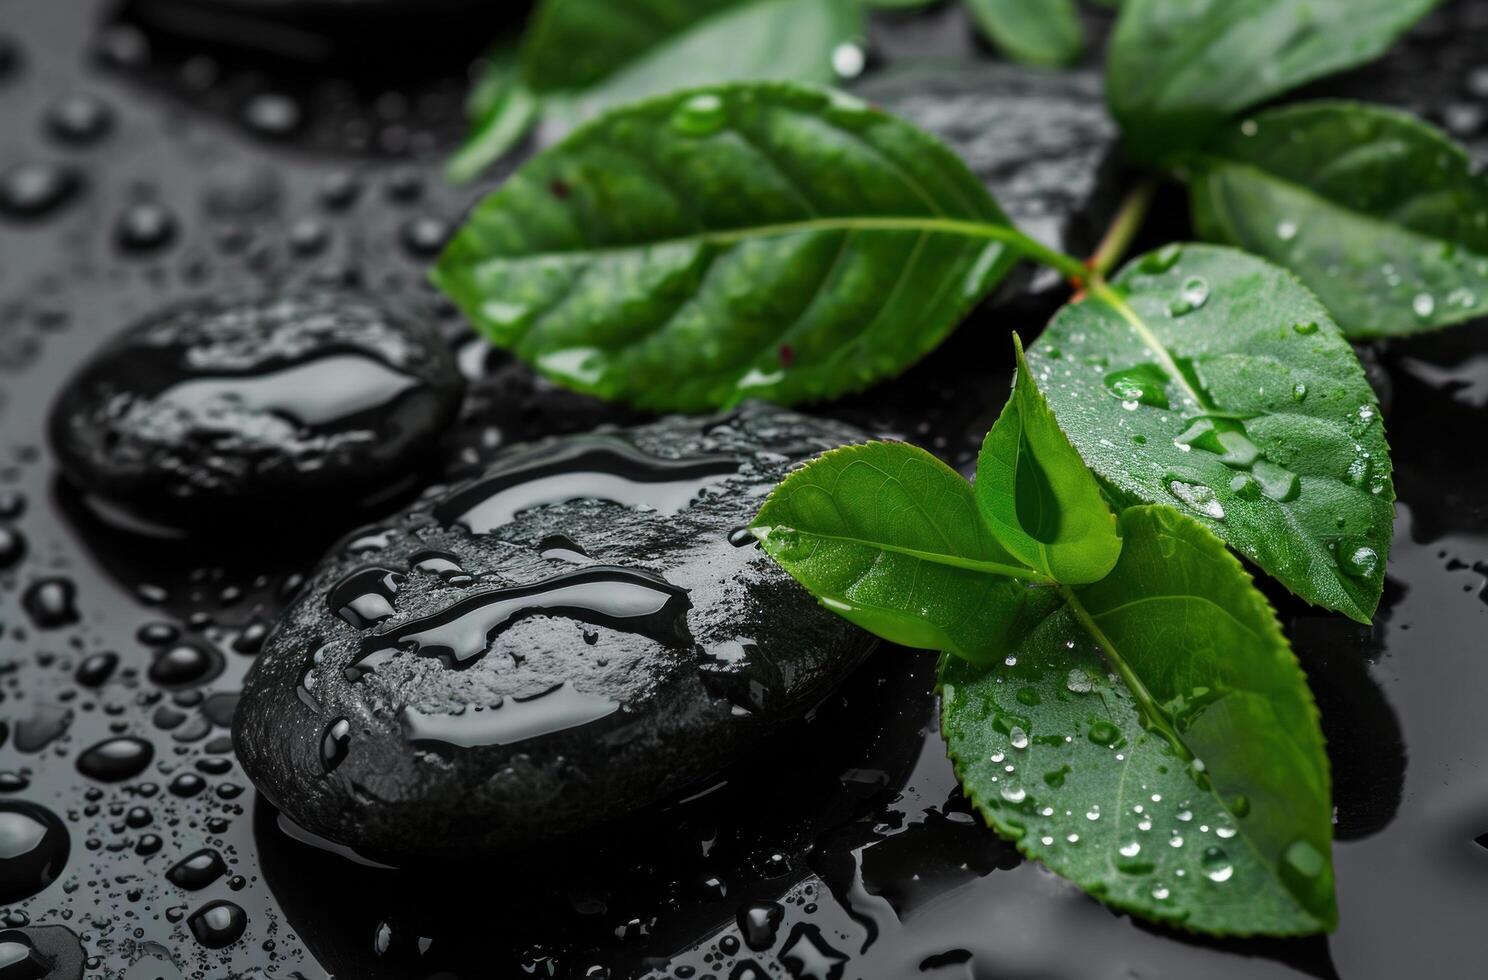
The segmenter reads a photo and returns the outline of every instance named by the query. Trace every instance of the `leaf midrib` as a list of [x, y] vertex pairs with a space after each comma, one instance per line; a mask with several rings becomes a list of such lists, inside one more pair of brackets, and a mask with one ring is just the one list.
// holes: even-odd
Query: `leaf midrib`
[[[1096, 643], [1105, 659], [1115, 668], [1138, 706], [1139, 711], [1179, 753], [1186, 763], [1191, 763], [1196, 757], [1179, 735], [1164, 711], [1157, 705], [1156, 700], [1069, 586], [1060, 586], [1060, 591], [1075, 618]], [[1304, 918], [1319, 921], [1318, 916], [1300, 902], [1281, 878], [1275, 867], [1275, 862], [1262, 854], [1256, 843], [1243, 827], [1243, 820], [1236, 817], [1229, 804], [1214, 788], [1210, 779], [1206, 792], [1233, 819], [1237, 839], [1241, 840], [1260, 866], [1271, 873], [1281, 891]]]
[[769, 536], [777, 532], [791, 532], [819, 540], [852, 545], [906, 556], [940, 565], [1034, 582], [1053, 584], [1051, 580], [1030, 569], [993, 562], [927, 551], [846, 535], [839, 535], [803, 530], [784, 525], [756, 526], [750, 528], [762, 542], [767, 543]]

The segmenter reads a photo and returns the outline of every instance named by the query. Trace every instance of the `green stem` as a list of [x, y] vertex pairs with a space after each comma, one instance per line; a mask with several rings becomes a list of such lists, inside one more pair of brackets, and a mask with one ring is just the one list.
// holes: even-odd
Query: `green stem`
[[1127, 194], [1099, 246], [1086, 264], [1092, 276], [1103, 279], [1123, 257], [1145, 221], [1155, 193], [1155, 184], [1149, 179], [1141, 182]]
[[1170, 720], [1140, 678], [1136, 676], [1115, 645], [1100, 627], [1069, 586], [1061, 585], [1060, 592], [1071, 612], [1099, 646], [1105, 658], [1115, 669], [1132, 695], [1148, 725], [1164, 737], [1185, 762], [1193, 762], [1194, 756], [1177, 733]]

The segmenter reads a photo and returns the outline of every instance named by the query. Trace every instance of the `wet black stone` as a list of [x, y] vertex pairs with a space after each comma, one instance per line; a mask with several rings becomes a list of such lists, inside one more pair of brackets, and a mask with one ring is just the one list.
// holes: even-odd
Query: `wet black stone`
[[462, 385], [455, 362], [431, 325], [401, 315], [359, 294], [322, 290], [273, 298], [188, 305], [158, 314], [125, 331], [88, 361], [55, 401], [49, 434], [62, 468], [76, 484], [141, 517], [173, 526], [211, 524], [217, 533], [330, 513], [342, 520], [418, 479], [419, 469], [458, 409]]
[[52, 213], [76, 195], [83, 185], [83, 178], [80, 171], [69, 165], [57, 163], [23, 163], [14, 166], [0, 174], [0, 215], [21, 219], [39, 218]]
[[66, 865], [70, 849], [70, 839], [65, 826], [55, 814], [38, 804], [8, 799], [0, 801], [0, 905], [18, 902], [40, 892], [54, 881]]
[[[368, 853], [462, 856], [499, 851], [580, 832], [666, 798], [706, 778], [815, 703], [854, 667], [868, 647], [866, 636], [821, 608], [762, 552], [731, 546], [728, 532], [746, 521], [793, 461], [863, 437], [855, 430], [757, 406], [726, 418], [670, 420], [612, 435], [577, 437], [509, 451], [480, 477], [377, 527], [351, 535], [317, 570], [307, 591], [291, 607], [248, 676], [233, 727], [240, 763], [262, 792], [307, 831]], [[563, 533], [589, 556], [585, 563], [542, 553], [542, 543]], [[429, 571], [431, 554], [465, 572], [453, 577]], [[587, 488], [603, 488], [604, 498], [584, 498]]]
[[231, 945], [241, 937], [247, 926], [247, 915], [241, 907], [232, 902], [224, 901], [214, 901], [200, 908], [189, 917], [188, 925], [193, 935], [200, 944], [210, 949], [219, 949]]

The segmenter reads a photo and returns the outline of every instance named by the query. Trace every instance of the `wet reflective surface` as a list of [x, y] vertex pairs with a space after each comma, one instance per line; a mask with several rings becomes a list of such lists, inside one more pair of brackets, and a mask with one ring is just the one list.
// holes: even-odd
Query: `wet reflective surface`
[[[930, 657], [884, 648], [814, 713], [694, 796], [583, 839], [493, 865], [380, 868], [282, 822], [237, 768], [226, 734], [246, 667], [322, 552], [349, 528], [277, 514], [277, 533], [234, 542], [205, 535], [150, 541], [110, 523], [58, 476], [42, 432], [47, 409], [70, 371], [120, 328], [167, 305], [237, 289], [355, 281], [405, 301], [443, 324], [473, 385], [463, 417], [438, 450], [447, 479], [466, 476], [499, 445], [626, 420], [623, 414], [547, 388], [499, 355], [462, 341], [461, 326], [422, 284], [424, 221], [453, 222], [480, 190], [451, 191], [438, 180], [439, 157], [458, 135], [463, 66], [365, 85], [322, 85], [304, 60], [281, 71], [109, 20], [103, 3], [9, 0], [0, 22], [0, 582], [0, 976], [401, 978], [515, 976], [902, 978], [1474, 977], [1488, 971], [1482, 928], [1488, 897], [1488, 756], [1482, 721], [1488, 686], [1488, 467], [1476, 445], [1488, 419], [1485, 324], [1363, 352], [1386, 411], [1401, 502], [1382, 615], [1372, 629], [1313, 611], [1271, 590], [1321, 705], [1335, 779], [1339, 931], [1326, 939], [1216, 942], [1131, 922], [1018, 856], [979, 824], [957, 790], [935, 726]], [[830, 410], [870, 429], [913, 438], [965, 469], [1008, 388], [1006, 325], [1042, 324], [1048, 311], [1034, 302], [976, 320], [905, 378]], [[1388, 62], [1328, 89], [1395, 101], [1411, 99], [1481, 151], [1488, 106], [1488, 4], [1454, 2]], [[891, 60], [918, 51], [974, 52], [956, 10], [879, 22], [877, 42]], [[597, 711], [558, 687], [515, 709], [512, 731], [569, 722]], [[315, 749], [333, 768], [344, 744], [332, 725]], [[744, 638], [709, 652], [724, 661], [751, 656]], [[609, 495], [638, 493], [647, 481], [622, 478]], [[459, 575], [431, 554], [427, 575]], [[575, 542], [544, 541], [559, 561]], [[1160, 209], [1181, 229], [1183, 204]], [[1116, 379], [1140, 397], [1142, 379]]]

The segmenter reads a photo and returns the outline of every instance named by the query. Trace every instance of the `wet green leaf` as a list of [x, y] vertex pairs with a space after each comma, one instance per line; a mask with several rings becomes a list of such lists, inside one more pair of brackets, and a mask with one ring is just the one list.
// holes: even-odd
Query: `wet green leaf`
[[516, 64], [509, 68], [496, 59], [481, 87], [499, 87], [503, 72], [511, 73], [511, 91], [539, 101], [511, 107], [499, 114], [472, 113], [472, 132], [450, 172], [459, 179], [475, 175], [519, 141], [539, 108], [554, 124], [568, 128], [614, 105], [678, 89], [739, 80], [776, 80], [826, 83], [861, 69], [861, 56], [849, 47], [863, 38], [863, 15], [857, 0], [544, 0], [531, 17]]
[[1439, 1], [1427, 0], [1125, 0], [1115, 29], [1108, 59], [1108, 92], [1114, 114], [1123, 127], [1129, 153], [1147, 162], [1162, 161], [1176, 151], [1200, 146], [1227, 118], [1304, 83], [1372, 60]]
[[1033, 574], [997, 543], [981, 516], [968, 481], [930, 454], [908, 444], [879, 442], [833, 450], [792, 473], [772, 493], [751, 526], [766, 552], [830, 609], [878, 636], [904, 645], [945, 651], [983, 663], [999, 658], [1060, 600], [1049, 583], [1036, 584]]
[[1002, 413], [984, 441], [978, 462], [975, 497], [997, 540], [1026, 565], [1064, 584], [1090, 583], [1106, 577], [1122, 551], [1115, 518], [1097, 482], [1058, 425], [1039, 388], [1030, 375], [1021, 343], [1015, 335], [1014, 341], [1017, 366], [1014, 388]]
[[930, 136], [842, 94], [776, 83], [750, 83], [675, 93], [612, 111], [528, 162], [475, 210], [436, 265], [434, 279], [486, 336], [570, 388], [652, 409], [689, 411], [733, 404], [750, 396], [785, 403], [834, 397], [894, 375], [938, 345], [971, 306], [993, 289], [1016, 261], [1006, 241], [1024, 241], [962, 162]]
[[947, 657], [941, 663], [942, 725], [962, 786], [987, 821], [1021, 850], [1113, 907], [1194, 930], [1223, 935], [1295, 935], [1331, 930], [1337, 923], [1331, 862], [1331, 806], [1328, 767], [1314, 701], [1275, 616], [1239, 563], [1210, 532], [1171, 508], [1145, 506], [1122, 514], [1124, 550], [1111, 577], [1078, 590], [1076, 603], [1051, 615], [1016, 652], [1015, 663], [984, 668]]
[[1056, 67], [1068, 64], [1080, 58], [1084, 45], [1083, 29], [1073, 0], [966, 0], [967, 5], [980, 28], [996, 46], [1010, 57], [1026, 64], [1045, 67]]
[[1488, 178], [1476, 171], [1466, 152], [1439, 131], [1412, 116], [1392, 110], [1350, 103], [1327, 102], [1293, 106], [1265, 112], [1229, 129], [1194, 161], [1192, 191], [1194, 221], [1202, 237], [1235, 245], [1289, 267], [1312, 288], [1350, 336], [1405, 335], [1474, 319], [1488, 313]]
[[1378, 403], [1351, 348], [1315, 297], [1285, 270], [1238, 251], [1213, 246], [1171, 246], [1130, 263], [1106, 292], [1064, 308], [1028, 354], [1028, 362], [1064, 432], [1118, 502], [1177, 504], [1300, 597], [1368, 623], [1379, 600], [1392, 533], [1391, 465]]

